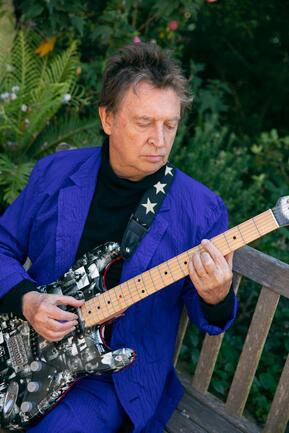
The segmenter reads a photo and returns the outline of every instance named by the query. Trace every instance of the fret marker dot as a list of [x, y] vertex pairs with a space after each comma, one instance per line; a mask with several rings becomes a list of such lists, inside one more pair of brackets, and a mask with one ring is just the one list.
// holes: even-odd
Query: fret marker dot
[[122, 295], [119, 295], [119, 298], [122, 298]]
[[187, 265], [187, 261], [186, 262], [185, 260], [184, 265]]
[[167, 271], [165, 271], [164, 274], [167, 275]]
[[233, 239], [236, 240], [236, 236], [233, 236]]
[[145, 290], [142, 290], [142, 293], [145, 293]]
[[110, 304], [110, 301], [107, 301], [108, 304]]
[[91, 311], [89, 309], [88, 313], [91, 314]]
[[100, 306], [96, 307], [99, 309], [100, 309]]
[[138, 279], [137, 282], [140, 282], [142, 280]]

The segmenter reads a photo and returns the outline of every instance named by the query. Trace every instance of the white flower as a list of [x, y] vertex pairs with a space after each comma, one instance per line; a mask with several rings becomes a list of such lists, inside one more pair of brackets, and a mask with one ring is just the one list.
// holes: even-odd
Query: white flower
[[21, 88], [17, 85], [16, 85], [12, 87], [12, 91], [13, 93], [17, 93], [20, 89]]
[[71, 99], [71, 94], [68, 93], [64, 95], [62, 101], [62, 103], [68, 103]]
[[1, 100], [5, 100], [9, 99], [10, 95], [8, 92], [5, 92], [0, 95]]
[[27, 105], [26, 104], [22, 104], [21, 106], [21, 110], [22, 112], [26, 112], [28, 109]]
[[16, 100], [17, 98], [17, 97], [16, 93], [11, 93], [10, 96], [11, 101], [12, 100]]

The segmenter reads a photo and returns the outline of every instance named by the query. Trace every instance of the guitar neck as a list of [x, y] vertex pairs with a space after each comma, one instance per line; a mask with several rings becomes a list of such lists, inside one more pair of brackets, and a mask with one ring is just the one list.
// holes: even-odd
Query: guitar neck
[[[81, 309], [86, 328], [99, 324], [104, 323], [119, 315], [121, 312], [137, 302], [173, 283], [189, 275], [188, 264], [192, 254], [198, 251], [202, 251], [203, 247], [200, 244], [192, 248], [159, 265], [154, 267], [103, 293], [85, 302]], [[224, 256], [261, 237], [278, 228], [279, 226], [271, 209], [270, 209], [242, 223], [211, 239], [213, 243], [221, 252]]]

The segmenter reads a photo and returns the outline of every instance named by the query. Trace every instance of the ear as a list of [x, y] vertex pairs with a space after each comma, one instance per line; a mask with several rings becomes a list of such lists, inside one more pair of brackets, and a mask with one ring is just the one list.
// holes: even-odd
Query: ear
[[101, 121], [102, 127], [104, 131], [107, 135], [111, 135], [112, 128], [113, 114], [113, 113], [107, 110], [106, 107], [102, 106], [98, 107], [99, 115]]

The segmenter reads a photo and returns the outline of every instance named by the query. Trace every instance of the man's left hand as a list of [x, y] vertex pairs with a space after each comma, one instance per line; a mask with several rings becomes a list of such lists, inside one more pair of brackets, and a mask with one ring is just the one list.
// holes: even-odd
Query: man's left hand
[[204, 239], [201, 243], [203, 250], [192, 255], [192, 259], [189, 263], [189, 273], [191, 280], [200, 296], [206, 303], [214, 305], [222, 301], [228, 295], [232, 281], [232, 271], [233, 253], [230, 253], [224, 257], [222, 254], [211, 241]]

